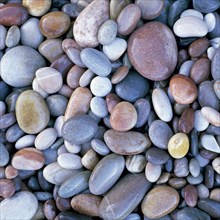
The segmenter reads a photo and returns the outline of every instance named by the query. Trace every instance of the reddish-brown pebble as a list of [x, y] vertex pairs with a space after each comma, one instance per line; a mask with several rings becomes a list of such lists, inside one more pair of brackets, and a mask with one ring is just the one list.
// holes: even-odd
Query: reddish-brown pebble
[[110, 123], [113, 129], [117, 131], [127, 131], [133, 128], [135, 125], [137, 121], [137, 113], [135, 108], [131, 103], [123, 101], [116, 105], [111, 114], [110, 119]]
[[9, 26], [17, 25], [18, 26], [24, 23], [28, 18], [28, 13], [27, 9], [20, 4], [16, 3], [8, 3], [10, 4], [6, 4], [0, 7], [0, 25]]
[[70, 199], [68, 198], [62, 198], [58, 196], [56, 199], [56, 204], [57, 208], [61, 211], [66, 211], [70, 209], [71, 207], [70, 203]]
[[204, 81], [208, 79], [210, 74], [211, 67], [211, 63], [209, 59], [205, 58], [201, 58], [197, 60], [192, 67], [190, 72], [190, 76], [196, 84], [199, 84]]
[[200, 38], [194, 41], [193, 42], [189, 47], [188, 52], [191, 57], [198, 57], [200, 56], [207, 50], [210, 45], [210, 43], [208, 39], [206, 38]]
[[5, 170], [5, 175], [7, 179], [11, 179], [15, 178], [18, 174], [18, 170], [13, 167], [14, 166], [8, 165]]
[[186, 203], [189, 207], [193, 207], [196, 206], [198, 198], [198, 195], [197, 188], [193, 185], [188, 184], [190, 185], [185, 186], [184, 191], [184, 198]]
[[177, 74], [172, 77], [170, 81], [170, 91], [175, 101], [180, 104], [191, 104], [196, 99], [198, 94], [196, 85], [195, 84], [192, 79], [191, 79], [188, 77], [183, 75]]
[[129, 71], [129, 68], [126, 66], [122, 66], [118, 68], [112, 75], [112, 76], [111, 80], [112, 84], [116, 84], [122, 81], [127, 75]]
[[45, 36], [49, 38], [56, 38], [62, 36], [69, 28], [71, 23], [70, 19], [68, 15], [62, 12], [58, 11], [54, 12], [52, 12], [48, 13], [41, 18], [40, 21], [39, 26], [41, 33]]
[[13, 181], [8, 179], [0, 179], [0, 196], [4, 198], [8, 198], [12, 196], [15, 192], [15, 185]]
[[178, 129], [179, 132], [182, 132], [186, 134], [190, 133], [194, 126], [194, 110], [192, 108], [189, 108], [185, 109], [181, 116], [179, 120]]
[[121, 102], [121, 100], [117, 95], [113, 93], [109, 93], [106, 97], [106, 100], [107, 108], [110, 114], [111, 113], [112, 113], [113, 110], [116, 105]]
[[44, 203], [43, 207], [43, 211], [46, 218], [46, 219], [51, 220], [53, 220], [56, 216], [56, 212], [57, 212], [56, 208], [56, 204], [55, 204], [54, 200], [48, 200]]

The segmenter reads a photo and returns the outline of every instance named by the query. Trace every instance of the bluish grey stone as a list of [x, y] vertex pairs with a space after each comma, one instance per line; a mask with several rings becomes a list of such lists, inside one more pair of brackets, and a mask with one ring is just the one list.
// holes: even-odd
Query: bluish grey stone
[[40, 186], [36, 177], [35, 176], [31, 176], [33, 177], [30, 177], [27, 184], [29, 188], [35, 191], [40, 190]]
[[219, 61], [220, 59], [220, 46], [216, 51], [211, 63], [211, 74], [214, 80], [219, 80], [220, 78], [220, 73], [219, 75], [220, 69]]
[[203, 184], [198, 184], [200, 185], [197, 185], [198, 196], [201, 200], [202, 199], [208, 198], [210, 193], [209, 194], [209, 189]]
[[11, 26], [8, 31], [6, 37], [5, 42], [6, 46], [10, 48], [10, 47], [14, 47], [17, 46], [20, 40], [20, 29], [16, 26]]
[[76, 18], [80, 13], [83, 9], [83, 7], [82, 7], [76, 3], [71, 3], [63, 5], [62, 10], [62, 11], [68, 15], [69, 15], [70, 18]]
[[8, 112], [15, 112], [16, 102], [18, 97], [21, 93], [21, 91], [17, 91], [19, 90], [15, 91], [11, 93], [6, 97], [5, 102], [6, 103]]
[[146, 155], [147, 161], [148, 161], [154, 164], [160, 165], [164, 164], [168, 161], [169, 157], [169, 154], [164, 150], [160, 149], [156, 147], [152, 147], [150, 148], [146, 151]]
[[13, 125], [6, 131], [6, 137], [7, 141], [12, 143], [16, 142], [19, 138], [23, 136], [25, 133], [19, 126], [17, 123]]
[[174, 162], [174, 172], [175, 176], [180, 177], [185, 177], [189, 174], [189, 170], [188, 159], [185, 157], [184, 157], [180, 159], [176, 159]]
[[220, 203], [217, 201], [210, 199], [200, 199], [198, 202], [198, 207], [202, 210], [208, 214], [213, 218], [219, 219], [220, 217]]
[[99, 154], [103, 156], [105, 156], [109, 154], [110, 152], [110, 151], [108, 147], [102, 140], [98, 139], [94, 139], [91, 141], [91, 145], [94, 150]]
[[8, 94], [9, 94], [10, 90], [10, 89], [9, 85], [4, 82], [5, 81], [0, 81], [0, 92], [1, 90], [0, 95], [0, 101], [4, 101]]
[[44, 177], [43, 175], [43, 171], [41, 169], [39, 172], [38, 170], [37, 179], [38, 177], [38, 182], [41, 188], [45, 191], [49, 191], [53, 189], [53, 184], [49, 183]]
[[90, 103], [90, 107], [93, 113], [100, 118], [103, 118], [107, 116], [108, 114], [108, 112], [106, 102], [104, 98], [100, 97], [93, 97]]
[[34, 194], [38, 200], [39, 201], [46, 201], [53, 198], [53, 195], [51, 193], [47, 192], [35, 192]]
[[9, 153], [5, 146], [1, 143], [0, 144], [0, 167], [2, 167], [6, 165], [9, 161]]
[[203, 13], [209, 13], [217, 10], [220, 6], [220, 1], [218, 0], [193, 0], [193, 7], [194, 9]]
[[82, 50], [80, 54], [80, 57], [85, 66], [89, 68], [91, 71], [100, 76], [107, 76], [111, 73], [112, 69], [111, 64], [109, 60], [105, 54], [95, 49], [91, 48], [86, 48]]
[[3, 50], [5, 47], [5, 40], [7, 32], [7, 29], [2, 25], [0, 25], [0, 50]]
[[118, 96], [123, 99], [130, 102], [134, 102], [141, 98], [142, 98], [148, 93], [149, 89], [149, 84], [148, 80], [143, 77], [135, 71], [130, 71], [126, 77], [121, 82], [116, 85], [115, 90]]
[[6, 129], [12, 125], [16, 122], [16, 117], [14, 112], [10, 113], [9, 113], [2, 115], [4, 116], [0, 116], [0, 129]]
[[200, 166], [198, 160], [194, 158], [192, 158], [189, 163], [189, 170], [191, 174], [193, 177], [197, 177], [200, 173]]
[[188, 183], [193, 185], [197, 185], [201, 183], [202, 183], [203, 179], [203, 175], [201, 173], [196, 177], [191, 176], [193, 175], [188, 175], [186, 178]]
[[128, 215], [124, 220], [141, 220], [141, 218], [139, 214], [135, 213], [132, 213]]

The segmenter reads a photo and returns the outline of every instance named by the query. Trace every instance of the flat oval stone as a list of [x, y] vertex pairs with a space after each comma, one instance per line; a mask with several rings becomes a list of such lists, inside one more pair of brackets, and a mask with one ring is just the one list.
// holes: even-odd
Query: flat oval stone
[[87, 115], [81, 115], [77, 116], [74, 116], [65, 121], [62, 128], [62, 133], [64, 140], [74, 144], [81, 144], [91, 140], [94, 136], [96, 133], [98, 129], [98, 125], [96, 121], [94, 119]]
[[[158, 218], [162, 217], [168, 214], [174, 210], [177, 206], [179, 202], [180, 198], [178, 192], [174, 189], [168, 186], [159, 186], [155, 188], [148, 192], [141, 204], [141, 209], [143, 213], [146, 217], [155, 219]], [[162, 202], [162, 201], [166, 201], [167, 202]]]
[[80, 57], [82, 61], [91, 71], [100, 76], [107, 76], [111, 73], [112, 69], [111, 64], [109, 60], [106, 56], [106, 55], [99, 51], [95, 49], [91, 48], [86, 48], [82, 50], [80, 54]]
[[219, 100], [220, 100], [220, 80], [216, 80], [214, 83], [214, 89], [215, 93]]
[[192, 66], [193, 66], [195, 62], [191, 60], [188, 60], [186, 61], [181, 65], [179, 70], [179, 74], [187, 76], [191, 75], [190, 74], [190, 70], [191, 72]]
[[76, 41], [80, 46], [85, 47], [94, 47], [98, 46], [98, 33], [99, 29], [103, 23], [109, 19], [109, 1], [94, 1], [91, 3], [82, 11], [74, 22], [73, 35]]
[[169, 157], [169, 156], [167, 152], [156, 147], [153, 147], [149, 148], [146, 152], [146, 157], [147, 161], [148, 161], [154, 164], [160, 165], [164, 164], [168, 161]]
[[[69, 28], [71, 23], [70, 19], [68, 15], [64, 13], [59, 11], [54, 11], [56, 12], [51, 12], [44, 15], [40, 20], [39, 27], [41, 32], [45, 37], [50, 38], [56, 38], [62, 36]], [[56, 22], [53, 21], [56, 20]]]
[[181, 157], [183, 158], [177, 159], [174, 161], [174, 172], [175, 176], [180, 177], [185, 177], [189, 174], [189, 170], [188, 159], [185, 157]]
[[0, 129], [6, 129], [12, 125], [16, 122], [16, 118], [14, 112], [10, 112], [12, 113], [7, 113], [2, 116], [0, 116]]
[[189, 134], [192, 130], [194, 126], [194, 110], [192, 108], [189, 108], [185, 109], [179, 120], [178, 127], [179, 132], [182, 132], [186, 134]]
[[133, 131], [122, 132], [113, 130], [114, 129], [109, 129], [111, 130], [106, 131], [104, 135], [104, 139], [109, 149], [115, 153], [123, 155], [131, 155], [138, 154], [144, 151], [151, 146], [151, 142], [150, 141], [146, 136], [141, 133]]
[[11, 26], [8, 31], [5, 39], [5, 43], [7, 47], [13, 47], [17, 46], [20, 40], [21, 32], [20, 34], [20, 30], [17, 26], [13, 25], [15, 26]]
[[156, 113], [159, 118], [164, 121], [167, 122], [171, 121], [172, 117], [173, 119], [173, 114], [171, 104], [169, 99], [167, 95], [164, 91], [165, 90], [159, 89], [161, 88], [157, 88], [153, 90], [152, 97], [153, 106]]
[[0, 50], [3, 50], [4, 49], [6, 45], [5, 44], [5, 40], [7, 32], [7, 29], [2, 25], [0, 25]]
[[189, 104], [193, 102], [197, 97], [198, 91], [197, 93], [197, 88], [194, 82], [188, 77], [178, 74], [172, 77], [170, 81], [170, 91], [175, 101], [180, 104]]
[[186, 204], [190, 207], [195, 207], [197, 203], [198, 197], [198, 193], [196, 187], [193, 185], [188, 184], [188, 186], [187, 184], [184, 188], [184, 197]]
[[64, 182], [62, 184], [59, 188], [58, 193], [60, 197], [64, 198], [68, 198], [73, 196], [81, 192], [87, 188], [88, 187], [88, 183], [90, 175], [90, 172], [88, 171], [81, 171], [83, 172], [78, 172], [78, 173], [74, 175], [69, 178]]
[[149, 82], [143, 77], [135, 71], [129, 71], [129, 72], [125, 78], [120, 82], [116, 85], [115, 90], [118, 96], [123, 99], [130, 102], [134, 102], [138, 100], [140, 98], [142, 98], [148, 93], [149, 89]]
[[96, 166], [94, 170], [93, 170], [89, 180], [89, 188], [92, 194], [99, 195], [106, 193], [117, 181], [120, 177], [124, 169], [125, 165], [125, 161], [123, 156], [120, 156], [115, 154], [111, 154], [106, 156], [101, 160], [99, 162]]
[[216, 10], [220, 7], [220, 1], [218, 0], [212, 0], [207, 2], [206, 0], [200, 0], [202, 1], [197, 0], [193, 0], [193, 7], [197, 10], [203, 13], [208, 13], [212, 12]]
[[[173, 28], [174, 33], [179, 37], [184, 37], [182, 38], [189, 37], [201, 37], [205, 36], [208, 32], [208, 28], [205, 22], [199, 18], [194, 16], [186, 16], [188, 17], [183, 17], [177, 20], [174, 25]], [[198, 27], [196, 28], [193, 27]]]
[[161, 174], [162, 168], [161, 170], [161, 165], [156, 164], [149, 162], [148, 161], [145, 169], [145, 173], [146, 179], [150, 182], [154, 183], [155, 182], [158, 180]]
[[35, 214], [38, 208], [38, 202], [36, 197], [31, 192], [25, 191], [20, 191], [22, 192], [17, 192], [15, 195], [10, 198], [3, 200], [0, 204], [1, 214], [1, 218], [4, 219], [11, 219], [15, 220], [26, 219], [32, 219], [32, 218]]
[[63, 153], [58, 156], [57, 161], [61, 167], [65, 168], [66, 169], [78, 169], [82, 168], [81, 157], [77, 155], [70, 153]]
[[19, 87], [30, 86], [34, 78], [36, 70], [40, 68], [46, 66], [45, 61], [43, 58], [37, 51], [30, 47], [24, 46], [18, 46], [13, 48], [6, 53], [4, 55], [1, 60], [1, 76], [4, 81], [8, 84], [14, 87]]
[[188, 49], [188, 52], [191, 57], [198, 57], [202, 55], [208, 48], [210, 45], [210, 43], [208, 39], [206, 38], [200, 38], [196, 40], [191, 43]]
[[131, 103], [127, 102], [123, 101], [125, 102], [121, 102], [115, 106], [111, 114], [110, 118], [110, 122], [113, 129], [117, 131], [127, 131], [133, 128], [135, 125], [137, 121], [137, 113], [135, 108]]
[[220, 125], [220, 113], [214, 109], [210, 107], [203, 107], [201, 110], [202, 115], [204, 116], [209, 123], [215, 126], [219, 127]]
[[109, 154], [110, 152], [109, 148], [107, 146], [102, 140], [98, 139], [94, 139], [91, 141], [91, 145], [94, 150], [95, 151], [99, 154], [103, 156], [105, 156]]
[[108, 112], [106, 102], [103, 98], [99, 97], [93, 97], [90, 103], [90, 107], [92, 111], [97, 117], [102, 118], [106, 117], [108, 114]]
[[206, 134], [202, 136], [201, 139], [201, 144], [205, 149], [213, 152], [220, 153], [220, 147], [218, 143], [213, 135]]
[[210, 199], [200, 199], [198, 202], [198, 207], [205, 212], [211, 216], [211, 217], [216, 218], [220, 218], [220, 203], [214, 200]]
[[189, 163], [189, 170], [191, 174], [193, 177], [197, 177], [200, 173], [200, 166], [198, 160], [194, 158], [192, 158]]
[[35, 134], [43, 130], [47, 125], [49, 121], [50, 117], [49, 111], [47, 106], [44, 100], [39, 93], [36, 92], [32, 90], [25, 90], [27, 91], [22, 92], [18, 98], [16, 104], [16, 115], [18, 124], [23, 131], [29, 134]]
[[148, 182], [145, 177], [143, 173], [141, 174], [128, 174], [121, 179], [110, 191], [106, 194], [101, 202], [99, 209], [100, 213], [100, 217], [104, 218], [105, 219], [123, 219], [129, 215], [137, 206], [140, 203], [144, 196], [151, 186], [151, 183]]
[[215, 54], [211, 63], [211, 74], [214, 80], [219, 80], [220, 78], [219, 74], [220, 70], [220, 68], [218, 64], [218, 60], [220, 59], [220, 48], [218, 48], [215, 53]]
[[120, 13], [123, 9], [125, 7], [131, 3], [131, 0], [120, 0], [118, 1], [110, 1], [110, 18], [114, 20], [117, 20], [117, 18]]
[[20, 4], [18, 3], [9, 3], [11, 4], [6, 4], [0, 7], [0, 12], [1, 16], [0, 21], [0, 25], [9, 26], [18, 25], [18, 26], [24, 23], [28, 18], [28, 13], [27, 9]]
[[173, 72], [176, 66], [177, 62], [177, 46], [175, 38], [173, 34], [169, 28], [165, 25], [159, 22], [153, 21], [155, 22], [149, 22], [138, 29], [130, 36], [128, 43], [128, 55], [129, 59], [136, 70], [142, 75], [146, 78], [156, 81], [164, 80], [168, 78]]
[[203, 20], [203, 16], [202, 13], [194, 9], [188, 9], [184, 11], [183, 11], [180, 16], [181, 17], [194, 16], [199, 18]]
[[168, 143], [172, 136], [173, 136], [173, 132], [169, 126], [168, 124], [163, 121], [159, 120], [156, 120], [152, 122], [149, 128], [149, 135], [150, 139], [154, 145], [162, 149], [167, 149]]
[[3, 143], [0, 143], [0, 166], [3, 167], [9, 162], [9, 153], [7, 149]]
[[117, 19], [118, 29], [118, 33], [125, 36], [131, 34], [136, 27], [141, 17], [141, 12], [140, 7], [134, 4], [130, 4], [124, 8], [120, 13]]

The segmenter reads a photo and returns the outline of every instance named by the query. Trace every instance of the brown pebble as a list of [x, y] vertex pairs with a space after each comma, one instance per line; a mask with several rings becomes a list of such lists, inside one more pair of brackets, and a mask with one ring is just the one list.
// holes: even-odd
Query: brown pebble
[[196, 40], [191, 43], [189, 47], [188, 52], [191, 57], [198, 57], [202, 55], [208, 48], [210, 45], [210, 43], [208, 39], [206, 38], [200, 38]]
[[122, 66], [118, 68], [112, 75], [112, 76], [111, 80], [112, 84], [116, 84], [122, 81], [127, 75], [129, 71], [129, 68], [126, 66]]
[[177, 177], [169, 179], [168, 184], [174, 188], [176, 189], [180, 189], [184, 187], [186, 184], [186, 180], [184, 178], [180, 178]]
[[177, 69], [179, 69], [182, 64], [186, 61], [189, 60], [190, 57], [189, 56], [187, 50], [182, 49], [178, 52], [178, 56]]
[[28, 13], [27, 9], [20, 4], [16, 3], [8, 3], [10, 4], [6, 4], [0, 7], [0, 25], [9, 26], [17, 25], [18, 26], [24, 23], [28, 18]]
[[70, 199], [68, 198], [62, 198], [58, 196], [56, 199], [56, 205], [57, 207], [61, 212], [69, 210], [71, 207], [70, 203]]
[[177, 74], [172, 77], [170, 81], [170, 91], [175, 101], [180, 104], [189, 104], [193, 102], [194, 102], [197, 97], [198, 94], [196, 85], [195, 84], [189, 77], [183, 75]]
[[179, 120], [178, 127], [178, 131], [181, 132], [186, 133], [184, 134], [189, 134], [193, 128], [194, 126], [194, 110], [192, 108], [188, 108], [186, 109], [185, 109]]
[[184, 198], [186, 203], [189, 207], [193, 207], [196, 206], [198, 198], [198, 194], [197, 189], [194, 185], [187, 184], [189, 185], [185, 186], [184, 191]]
[[15, 185], [13, 181], [8, 179], [0, 179], [0, 196], [4, 198], [10, 198], [15, 192]]
[[53, 220], [56, 216], [56, 212], [57, 212], [56, 208], [56, 204], [55, 204], [54, 200], [48, 200], [44, 203], [43, 207], [43, 211], [45, 216], [48, 220]]
[[8, 165], [5, 170], [5, 175], [7, 179], [11, 179], [15, 178], [18, 174], [18, 170], [13, 167], [14, 166]]
[[113, 93], [109, 93], [106, 97], [106, 100], [107, 108], [110, 114], [111, 113], [112, 113], [113, 110], [117, 104], [121, 102], [121, 100], [117, 95]]

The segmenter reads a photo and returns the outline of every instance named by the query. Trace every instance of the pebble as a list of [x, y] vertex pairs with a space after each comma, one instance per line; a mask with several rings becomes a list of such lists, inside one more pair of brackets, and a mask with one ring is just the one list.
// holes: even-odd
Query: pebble
[[101, 26], [98, 31], [98, 42], [103, 45], [107, 45], [111, 43], [115, 40], [117, 34], [118, 28], [118, 27], [117, 23], [113, 20], [108, 20], [104, 22]]
[[151, 186], [151, 183], [148, 182], [145, 177], [143, 173], [139, 174], [128, 174], [126, 175], [121, 179], [119, 181], [103, 198], [99, 207], [100, 215], [101, 218], [108, 219], [123, 219], [127, 217], [137, 206], [140, 203], [144, 196]]
[[134, 4], [129, 4], [122, 10], [117, 18], [118, 29], [118, 33], [125, 36], [130, 34], [133, 32], [137, 25], [141, 17], [141, 11], [139, 6]]
[[109, 19], [109, 2], [107, 1], [94, 1], [88, 5], [79, 15], [74, 22], [73, 35], [76, 41], [80, 46], [85, 47], [94, 47], [98, 46], [99, 42], [98, 41], [98, 33], [99, 29], [103, 23]]
[[[157, 88], [153, 90], [152, 97], [152, 101], [154, 109], [157, 115], [162, 121], [169, 122], [173, 117], [173, 113], [171, 104], [169, 99], [167, 95], [164, 91], [165, 90], [159, 89], [161, 88]], [[163, 110], [166, 109], [165, 111]]]
[[123, 101], [125, 102], [121, 102], [116, 105], [111, 113], [110, 120], [111, 125], [114, 130], [119, 131], [126, 131], [130, 130], [136, 125], [137, 121], [137, 113], [135, 108], [131, 103], [127, 102]]
[[[155, 219], [158, 218], [162, 217], [172, 212], [177, 206], [180, 200], [178, 192], [174, 189], [168, 186], [159, 186], [149, 191], [142, 202], [141, 207], [141, 209], [143, 213], [146, 217]], [[167, 202], [162, 202], [165, 201]]]
[[103, 97], [107, 95], [111, 92], [112, 88], [112, 85], [110, 80], [109, 79], [109, 78], [102, 76], [95, 76], [97, 77], [93, 78], [90, 84], [90, 89], [93, 94], [94, 95], [99, 97]]
[[47, 192], [35, 192], [34, 194], [38, 200], [39, 201], [46, 201], [53, 198], [53, 195], [51, 193]]
[[79, 83], [79, 84], [81, 87], [85, 87], [89, 85], [92, 79], [94, 78], [95, 74], [89, 69], [85, 71], [80, 78]]
[[20, 149], [27, 147], [30, 147], [34, 145], [34, 143], [36, 136], [34, 135], [25, 135], [23, 136], [17, 140], [15, 144], [15, 148], [19, 150]]
[[[80, 57], [80, 54], [81, 50], [77, 48], [73, 47], [69, 47], [65, 49], [65, 52], [71, 61], [80, 67], [85, 67], [85, 66]], [[65, 42], [64, 40], [63, 42]]]
[[57, 138], [57, 133], [55, 129], [53, 128], [48, 128], [44, 130], [39, 133], [36, 138], [34, 144], [36, 148], [40, 150], [44, 150], [48, 148], [54, 143]]
[[220, 189], [218, 188], [214, 189], [213, 189], [210, 194], [210, 197], [209, 198], [218, 202], [220, 202], [220, 196], [219, 198]]
[[13, 47], [17, 46], [20, 40], [20, 35], [21, 37], [20, 30], [18, 27], [19, 26], [14, 26], [16, 25], [12, 26], [11, 26], [8, 31], [5, 39], [5, 43], [7, 47]]
[[186, 180], [183, 178], [178, 178], [174, 177], [174, 178], [169, 179], [168, 184], [174, 188], [176, 189], [180, 189], [184, 187], [186, 184]]
[[99, 161], [99, 158], [97, 154], [93, 149], [89, 149], [83, 156], [81, 160], [82, 165], [89, 170], [93, 170], [95, 168]]
[[181, 116], [179, 120], [178, 127], [178, 131], [181, 132], [186, 133], [184, 134], [189, 134], [192, 130], [194, 127], [194, 110], [192, 108], [189, 108], [185, 109]]
[[218, 64], [218, 62], [220, 58], [220, 48], [218, 48], [215, 53], [215, 54], [211, 63], [211, 74], [214, 80], [219, 80], [220, 78], [219, 74], [220, 70], [220, 68]]
[[18, 26], [24, 23], [28, 18], [28, 13], [27, 9], [20, 4], [18, 3], [8, 3], [10, 4], [6, 4], [2, 6], [1, 5], [0, 12], [1, 16], [0, 21], [0, 25], [9, 26], [17, 25]]
[[4, 49], [6, 45], [5, 44], [5, 40], [7, 32], [7, 29], [2, 25], [0, 25], [0, 50], [3, 50]]
[[[6, 53], [4, 55], [1, 60], [1, 71], [0, 69], [2, 79], [9, 85], [13, 86], [14, 87], [22, 87], [31, 85], [35, 75], [36, 70], [44, 66], [45, 66], [45, 62], [43, 58], [37, 51], [30, 47], [24, 46], [18, 46], [13, 48]], [[34, 57], [36, 59], [31, 59]]]
[[174, 25], [173, 28], [173, 30], [176, 36], [184, 38], [189, 37], [201, 37], [205, 36], [208, 32], [208, 28], [205, 22], [199, 18], [194, 16], [186, 16], [188, 17], [183, 17], [177, 20]]
[[141, 133], [133, 131], [122, 132], [113, 130], [114, 129], [109, 129], [111, 130], [106, 131], [104, 135], [104, 138], [105, 142], [111, 151], [118, 154], [125, 155], [132, 155], [141, 153], [151, 146], [151, 142], [150, 141], [146, 136]]
[[195, 62], [191, 60], [188, 60], [186, 61], [181, 65], [179, 70], [179, 74], [187, 76], [189, 76], [193, 65], [194, 65]]
[[139, 173], [143, 171], [146, 166], [147, 162], [146, 158], [142, 155], [131, 155], [126, 157], [126, 167], [129, 172], [134, 173]]
[[218, 0], [213, 0], [208, 2], [205, 0], [193, 0], [193, 8], [194, 8], [199, 11], [203, 13], [208, 13], [212, 12], [216, 10], [220, 7], [220, 1]]
[[78, 212], [89, 216], [99, 216], [99, 206], [101, 202], [101, 197], [90, 194], [82, 194], [74, 196], [71, 200], [71, 207]]
[[185, 177], [189, 174], [189, 170], [188, 159], [185, 157], [184, 157], [180, 159], [176, 159], [174, 162], [174, 172], [175, 176], [180, 177]]
[[149, 84], [148, 80], [143, 77], [135, 71], [129, 71], [129, 72], [125, 78], [120, 82], [116, 85], [115, 90], [117, 95], [121, 98], [129, 102], [134, 102], [141, 98], [142, 98], [148, 93], [149, 89]]
[[211, 217], [216, 218], [220, 218], [220, 206], [219, 202], [216, 201], [211, 199], [200, 199], [198, 202], [198, 207], [205, 212], [211, 216]]
[[[46, 14], [42, 17], [41, 17], [39, 25], [40, 30], [43, 35], [48, 38], [56, 38], [61, 36], [69, 29], [71, 22], [69, 16], [62, 12], [58, 11], [56, 12], [51, 12]], [[56, 22], [54, 22], [54, 19], [56, 19]]]
[[186, 9], [188, 10], [183, 11], [180, 16], [180, 19], [182, 17], [186, 17], [191, 16], [189, 17], [194, 16], [200, 18], [202, 21], [203, 19], [203, 17], [202, 13], [194, 9]]
[[23, 0], [22, 2], [23, 6], [27, 8], [30, 15], [38, 17], [43, 15], [50, 9], [51, 5], [51, 0], [42, 0], [38, 2], [30, 0]]
[[170, 81], [170, 91], [175, 101], [180, 104], [189, 104], [193, 102], [194, 102], [197, 97], [198, 94], [196, 85], [195, 84], [190, 78], [179, 74], [177, 74], [172, 77]]
[[110, 151], [106, 144], [101, 140], [97, 139], [93, 139], [91, 142], [91, 146], [94, 150], [95, 151], [99, 154], [103, 156], [105, 156], [109, 154], [110, 152]]
[[220, 157], [216, 157], [218, 158], [215, 158], [212, 162], [213, 169], [219, 174], [220, 174]]
[[195, 207], [197, 203], [198, 198], [198, 194], [197, 189], [194, 185], [191, 185], [189, 184], [185, 186], [184, 189], [184, 197], [186, 204], [190, 207]]
[[65, 121], [62, 127], [62, 133], [64, 140], [74, 144], [81, 144], [91, 140], [94, 136], [96, 133], [98, 129], [98, 125], [97, 123], [94, 119], [87, 115], [77, 115], [79, 116], [74, 116]]
[[188, 52], [191, 57], [198, 57], [202, 55], [202, 54], [206, 52], [210, 45], [210, 43], [208, 39], [204, 37], [205, 38], [200, 38], [196, 40], [191, 43], [188, 49]]
[[8, 179], [12, 179], [16, 178], [18, 174], [18, 170], [13, 167], [12, 165], [8, 165], [5, 169], [5, 177]]
[[80, 54], [80, 57], [85, 66], [87, 66], [91, 71], [99, 76], [103, 76], [101, 77], [107, 76], [111, 73], [112, 69], [111, 64], [107, 56], [101, 52], [95, 49], [91, 48], [86, 48], [82, 50]]
[[105, 100], [103, 98], [99, 97], [93, 97], [90, 103], [90, 107], [92, 111], [97, 117], [102, 118], [106, 117], [108, 114], [107, 106]]
[[189, 163], [189, 170], [191, 174], [193, 177], [197, 177], [200, 173], [200, 166], [198, 160], [194, 158], [192, 158]]
[[62, 183], [63, 184], [59, 187], [58, 194], [59, 196], [63, 198], [68, 198], [73, 196], [81, 192], [87, 188], [88, 187], [88, 183], [90, 175], [90, 172], [88, 171], [83, 171], [75, 174]]
[[187, 153], [189, 149], [189, 140], [186, 134], [182, 133], [176, 133], [176, 134], [172, 136], [168, 143], [168, 150], [171, 156], [174, 158], [178, 159], [184, 157]]
[[82, 168], [81, 157], [77, 155], [70, 153], [63, 153], [58, 156], [57, 161], [62, 168], [69, 169], [78, 169]]
[[200, 199], [208, 198], [209, 196], [209, 190], [204, 184], [200, 184], [197, 186], [198, 196]]
[[2, 116], [0, 116], [0, 129], [6, 129], [12, 125], [16, 122], [16, 118], [14, 112], [10, 112], [12, 113], [7, 113]]
[[211, 124], [218, 127], [220, 126], [220, 113], [214, 109], [210, 107], [203, 107], [201, 110], [201, 112], [205, 119]]
[[207, 57], [210, 58], [208, 59], [212, 61], [214, 57], [216, 49], [213, 47], [209, 47], [207, 50]]
[[4, 198], [4, 199], [9, 198], [15, 193], [15, 185], [13, 181], [8, 179], [0, 179], [0, 196]]
[[24, 133], [21, 129], [17, 123], [13, 125], [6, 131], [6, 138], [8, 142], [13, 143], [17, 141], [18, 139], [24, 135]]
[[212, 135], [210, 135], [206, 134], [202, 136], [201, 139], [201, 144], [205, 149], [213, 152], [220, 153], [220, 147], [214, 136]]
[[163, 150], [156, 147], [153, 147], [149, 148], [146, 152], [146, 157], [147, 161], [148, 161], [154, 164], [159, 165], [165, 164], [168, 161], [169, 157], [169, 156], [167, 152]]
[[18, 192], [11, 197], [4, 200], [0, 203], [1, 214], [1, 218], [4, 219], [11, 219], [15, 220], [26, 219], [32, 219], [32, 218], [35, 214], [38, 208], [38, 202], [36, 197], [31, 192], [25, 191], [20, 191], [22, 192]]
[[154, 22], [149, 22], [136, 30], [130, 37], [128, 43], [128, 55], [129, 59], [136, 70], [142, 75], [146, 78], [156, 81], [164, 80], [168, 78], [173, 72], [177, 63], [177, 48], [176, 41], [173, 34], [169, 28], [165, 25], [159, 22], [153, 21]]
[[158, 147], [159, 148], [163, 149], [167, 149], [168, 143], [172, 136], [173, 136], [173, 132], [167, 123], [163, 121], [159, 120], [156, 120], [152, 122], [149, 128], [149, 135], [150, 139], [154, 145]]
[[55, 200], [49, 199], [51, 200], [48, 200], [44, 203], [43, 208], [43, 212], [46, 218], [49, 219], [54, 219], [56, 216], [56, 210], [57, 212], [56, 207], [56, 205], [54, 201]]
[[43, 130], [47, 125], [49, 121], [50, 117], [49, 111], [45, 101], [44, 100], [39, 93], [36, 92], [32, 90], [27, 90], [23, 92], [22, 92], [18, 98], [16, 104], [16, 116], [19, 127], [25, 132], [29, 134], [35, 134]]
[[145, 169], [145, 173], [146, 179], [150, 182], [154, 183], [155, 182], [159, 179], [160, 176], [162, 171], [161, 166], [161, 165], [156, 164], [149, 162], [147, 162]]
[[205, 174], [204, 172], [205, 182], [205, 186], [210, 189], [211, 188], [213, 188], [214, 184], [214, 176], [215, 176], [213, 167], [211, 165], [207, 165], [205, 168]]
[[124, 169], [125, 165], [125, 161], [123, 157], [115, 154], [110, 154], [105, 157], [101, 160], [99, 162], [96, 166], [91, 175], [89, 179], [89, 188], [91, 192], [92, 193], [96, 195], [101, 195], [107, 192], [117, 181], [121, 175]]
[[115, 2], [117, 1], [111, 1], [110, 4], [110, 18], [114, 20], [117, 20], [117, 18], [120, 13], [123, 9], [124, 8], [131, 3], [131, 0], [118, 0], [120, 1]]
[[129, 72], [129, 68], [126, 66], [122, 66], [118, 68], [113, 74], [111, 80], [112, 84], [118, 84], [120, 82], [127, 76]]
[[216, 12], [212, 12], [214, 13], [209, 13], [205, 15], [204, 20], [206, 23], [208, 27], [209, 33], [209, 35], [213, 38], [214, 38], [218, 37], [220, 32], [219, 31], [218, 27], [220, 22], [220, 17], [218, 13]]
[[214, 87], [213, 85], [214, 91], [215, 93], [219, 100], [220, 100], [220, 80], [216, 80], [214, 83]]
[[25, 148], [20, 150], [16, 152], [12, 159], [12, 166], [17, 169], [20, 170], [38, 170], [42, 168], [44, 164], [45, 160], [43, 153], [37, 149], [30, 147], [29, 148]]

